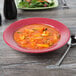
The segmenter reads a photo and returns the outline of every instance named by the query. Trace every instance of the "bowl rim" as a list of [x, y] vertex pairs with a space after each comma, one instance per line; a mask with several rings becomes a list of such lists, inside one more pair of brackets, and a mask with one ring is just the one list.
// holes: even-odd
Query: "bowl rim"
[[[58, 49], [65, 45], [69, 40], [70, 38], [70, 32], [69, 28], [62, 23], [56, 20], [50, 18], [38, 17], [34, 17], [30, 18], [23, 19], [16, 21], [8, 26], [4, 31], [3, 34], [3, 39], [7, 45], [16, 50], [21, 52], [30, 53], [44, 53], [53, 51]], [[53, 49], [49, 48], [50, 49], [46, 48], [48, 49], [44, 49], [44, 51], [26, 51], [28, 49], [25, 49], [25, 51], [14, 46], [9, 43], [6, 39], [5, 36], [6, 32], [11, 26], [12, 25], [16, 23], [20, 22], [24, 20], [31, 19], [39, 19], [37, 18], [44, 19], [49, 19], [57, 22], [62, 24], [68, 31], [68, 37], [66, 41], [61, 45], [58, 47]]]

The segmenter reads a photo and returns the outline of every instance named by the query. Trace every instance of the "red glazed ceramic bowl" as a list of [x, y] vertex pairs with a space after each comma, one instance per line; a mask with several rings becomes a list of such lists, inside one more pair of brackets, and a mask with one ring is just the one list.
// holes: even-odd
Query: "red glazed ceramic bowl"
[[[3, 38], [7, 45], [8, 45], [12, 48], [19, 51], [29, 53], [44, 53], [53, 51], [59, 48], [60, 48], [66, 44], [70, 37], [70, 32], [68, 28], [63, 24], [55, 20], [47, 18], [27, 18], [29, 19], [24, 19], [17, 21], [13, 23], [8, 27], [6, 29], [3, 34]], [[16, 30], [24, 26], [25, 25], [34, 24], [38, 24], [36, 23], [40, 24], [43, 23], [44, 24], [48, 24], [56, 28], [60, 33], [61, 37], [57, 44], [52, 46], [53, 47], [47, 48], [49, 49], [45, 49], [41, 50], [43, 49], [39, 50], [31, 50], [23, 48], [22, 48], [16, 44], [16, 43], [13, 38], [13, 35]]]

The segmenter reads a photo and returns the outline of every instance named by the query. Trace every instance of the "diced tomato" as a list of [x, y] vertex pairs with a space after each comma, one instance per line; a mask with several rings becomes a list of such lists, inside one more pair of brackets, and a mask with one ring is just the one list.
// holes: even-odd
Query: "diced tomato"
[[27, 2], [31, 2], [31, 0], [26, 0]]

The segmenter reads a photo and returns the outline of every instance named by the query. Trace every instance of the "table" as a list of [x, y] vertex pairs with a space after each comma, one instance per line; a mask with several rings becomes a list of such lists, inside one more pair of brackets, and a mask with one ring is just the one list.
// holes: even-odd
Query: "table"
[[51, 69], [52, 68], [47, 68], [47, 66], [54, 64], [59, 60], [64, 53], [67, 48], [67, 45], [66, 45], [59, 49], [53, 52], [51, 52], [43, 54], [28, 54], [19, 52], [14, 50], [7, 45], [5, 43], [3, 40], [3, 32], [6, 28], [6, 27], [10, 26], [8, 25], [14, 22], [14, 21], [26, 18], [35, 17], [40, 17], [51, 18], [59, 21], [66, 25], [70, 30], [72, 35], [72, 33], [76, 33], [76, 0], [67, 0], [67, 2], [70, 7], [69, 9], [64, 9], [61, 7], [62, 5], [60, 0], [59, 0], [60, 4], [58, 8], [45, 10], [31, 11], [26, 11], [18, 10], [18, 18], [15, 20], [5, 20], [3, 13], [3, 0], [0, 0], [0, 11], [2, 15], [2, 26], [0, 28], [0, 76], [76, 76], [76, 46], [75, 46], [71, 48], [69, 53], [68, 53], [61, 66], [57, 68]]

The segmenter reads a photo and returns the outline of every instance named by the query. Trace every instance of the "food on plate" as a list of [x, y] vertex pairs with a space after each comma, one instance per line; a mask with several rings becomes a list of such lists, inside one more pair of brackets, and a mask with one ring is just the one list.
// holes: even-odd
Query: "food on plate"
[[23, 27], [14, 32], [14, 39], [16, 43], [20, 46], [24, 48], [31, 49], [43, 49], [48, 48], [52, 46], [58, 42], [60, 38], [60, 34], [58, 30], [53, 27], [53, 26], [45, 24], [29, 24], [31, 25], [26, 25]]
[[18, 5], [18, 7], [23, 8], [35, 8], [46, 7], [50, 7], [54, 5], [54, 0], [21, 0]]

